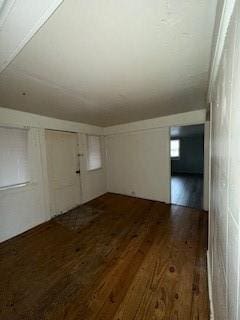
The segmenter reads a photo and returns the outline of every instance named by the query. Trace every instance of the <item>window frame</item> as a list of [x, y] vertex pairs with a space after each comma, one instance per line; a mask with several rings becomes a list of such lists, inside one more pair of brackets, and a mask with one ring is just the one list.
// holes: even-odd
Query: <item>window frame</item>
[[13, 129], [26, 130], [27, 136], [27, 153], [28, 171], [28, 179], [25, 181], [21, 183], [16, 183], [9, 185], [4, 186], [0, 186], [0, 191], [1, 193], [5, 191], [5, 192], [10, 191], [19, 191], [23, 188], [24, 188], [28, 187], [31, 183], [31, 169], [29, 151], [29, 136], [30, 128], [26, 126], [11, 126], [3, 124], [0, 123], [0, 128]]
[[[88, 134], [87, 137], [87, 171], [90, 172], [101, 170], [103, 168], [103, 164], [102, 149], [102, 144], [101, 137], [100, 135], [92, 134]], [[100, 166], [96, 168], [90, 168], [89, 166], [90, 160], [90, 156], [89, 156], [90, 154], [89, 149], [90, 151], [89, 144], [89, 137], [97, 137], [99, 139], [99, 143], [100, 159]]]
[[[170, 141], [170, 156], [171, 160], [180, 160], [181, 154], [181, 139], [179, 138], [172, 138]], [[171, 152], [172, 154], [171, 143], [173, 141], [178, 141], [179, 146], [178, 149], [178, 156], [172, 156]]]

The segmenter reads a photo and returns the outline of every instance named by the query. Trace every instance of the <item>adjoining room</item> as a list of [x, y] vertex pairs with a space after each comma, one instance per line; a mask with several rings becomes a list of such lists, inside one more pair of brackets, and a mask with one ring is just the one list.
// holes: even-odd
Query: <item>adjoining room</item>
[[193, 126], [171, 127], [171, 144], [170, 146], [171, 150], [171, 203], [200, 209], [203, 209], [203, 190], [204, 168], [204, 125], [191, 125]]

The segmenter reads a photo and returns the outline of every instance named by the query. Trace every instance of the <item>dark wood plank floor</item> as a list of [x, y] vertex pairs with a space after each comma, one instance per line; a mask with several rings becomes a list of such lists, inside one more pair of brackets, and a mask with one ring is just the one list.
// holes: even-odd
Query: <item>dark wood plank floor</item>
[[119, 320], [147, 320], [156, 319], [181, 320], [196, 319], [205, 320], [209, 319], [209, 310], [207, 286], [206, 261], [207, 227], [207, 215], [204, 211], [177, 206], [170, 206], [157, 202], [111, 194], [107, 194], [90, 202], [89, 205], [101, 211], [101, 214], [77, 230], [72, 230], [53, 220], [46, 223], [0, 245], [0, 319], [7, 320], [27, 319], [40, 320], [44, 319], [51, 320], [86, 320], [93, 319], [106, 320], [110, 319]]
[[203, 206], [203, 175], [179, 174], [173, 174], [171, 178], [171, 203], [185, 206], [195, 208], [201, 209]]

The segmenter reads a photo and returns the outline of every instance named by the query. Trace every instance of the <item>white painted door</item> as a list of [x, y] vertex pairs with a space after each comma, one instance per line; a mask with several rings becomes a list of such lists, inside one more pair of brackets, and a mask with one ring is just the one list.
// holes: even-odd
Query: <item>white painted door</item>
[[79, 205], [81, 201], [80, 174], [79, 170], [80, 166], [78, 154], [78, 137], [76, 133], [47, 130], [46, 131], [47, 163], [48, 167], [49, 191], [50, 195], [50, 208], [52, 216], [65, 212]]

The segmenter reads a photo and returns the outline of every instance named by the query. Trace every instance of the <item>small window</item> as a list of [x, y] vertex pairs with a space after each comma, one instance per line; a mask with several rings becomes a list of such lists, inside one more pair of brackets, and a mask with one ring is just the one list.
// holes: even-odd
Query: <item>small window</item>
[[178, 139], [173, 139], [175, 140], [171, 140], [171, 158], [174, 159], [179, 159], [180, 157], [180, 140]]
[[93, 170], [100, 169], [102, 165], [101, 152], [101, 143], [100, 138], [99, 136], [95, 136], [89, 135], [88, 138], [88, 170]]
[[28, 130], [24, 129], [8, 128], [4, 127], [0, 127], [0, 188], [5, 188], [24, 185], [29, 181], [29, 174], [28, 151]]

